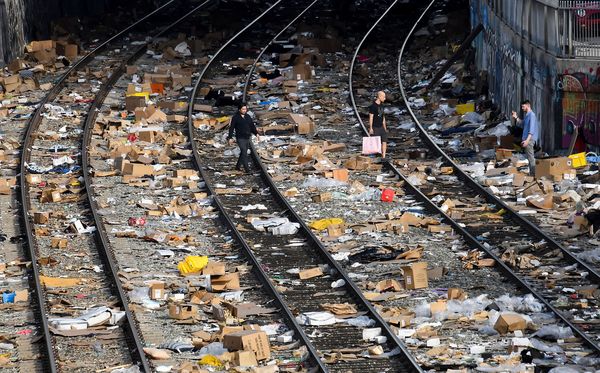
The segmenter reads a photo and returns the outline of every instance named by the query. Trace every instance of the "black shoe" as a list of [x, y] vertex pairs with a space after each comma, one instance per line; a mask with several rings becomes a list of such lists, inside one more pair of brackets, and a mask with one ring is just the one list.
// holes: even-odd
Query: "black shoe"
[[236, 165], [235, 170], [240, 171], [241, 171], [241, 167], [237, 166]]

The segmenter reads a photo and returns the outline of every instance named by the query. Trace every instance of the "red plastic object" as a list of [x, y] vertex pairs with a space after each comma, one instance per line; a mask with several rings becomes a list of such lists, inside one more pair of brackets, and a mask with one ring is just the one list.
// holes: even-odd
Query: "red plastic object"
[[386, 202], [392, 202], [394, 198], [395, 194], [395, 193], [393, 189], [385, 189], [382, 191], [381, 200], [381, 201]]
[[136, 134], [132, 133], [131, 132], [128, 136], [128, 141], [132, 143], [136, 141], [137, 139], [137, 138]]
[[130, 226], [144, 226], [146, 223], [146, 219], [143, 217], [138, 218], [130, 217], [128, 220], [129, 227]]

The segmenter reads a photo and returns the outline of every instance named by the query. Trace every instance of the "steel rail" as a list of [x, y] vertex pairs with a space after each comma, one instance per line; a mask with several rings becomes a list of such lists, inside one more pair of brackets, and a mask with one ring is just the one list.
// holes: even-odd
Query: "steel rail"
[[358, 111], [355, 99], [352, 88], [353, 86], [353, 73], [355, 65], [356, 60], [359, 52], [362, 46], [371, 33], [379, 24], [385, 17], [392, 8], [397, 2], [399, 0], [395, 0], [391, 7], [386, 10], [372, 26], [363, 37], [356, 48], [352, 58], [351, 63], [349, 70], [349, 91], [351, 103], [355, 113], [355, 115], [363, 129], [364, 132], [369, 136], [369, 132], [366, 128]]
[[[438, 146], [418, 120], [409, 104], [405, 101], [407, 109], [415, 124], [423, 141], [449, 164], [454, 170], [455, 174], [465, 182], [471, 188], [482, 195], [489, 203], [494, 204], [505, 210], [508, 216], [512, 219], [521, 227], [538, 239], [546, 241], [552, 249], [558, 249], [570, 260], [587, 271], [596, 284], [600, 284], [600, 272], [580, 259], [572, 253], [561, 244], [543, 231], [536, 225], [526, 218], [521, 215], [483, 186], [472, 178], [469, 174], [462, 170], [460, 166]], [[406, 95], [401, 80], [401, 58], [399, 58], [398, 71], [399, 81], [403, 97], [406, 100]], [[408, 39], [405, 39], [400, 56], [401, 57]]]
[[[327, 263], [339, 273], [346, 282], [346, 286], [350, 289], [351, 294], [369, 311], [370, 315], [382, 329], [384, 334], [398, 347], [410, 364], [408, 368], [416, 372], [421, 372], [423, 371], [413, 356], [404, 344], [393, 331], [390, 326], [379, 314], [371, 304], [364, 296], [361, 291], [343, 268], [331, 255], [312, 231], [279, 190], [270, 176], [265, 166], [261, 160], [254, 146], [250, 144], [253, 160], [260, 168], [260, 175], [273, 192], [278, 202], [284, 206], [301, 226], [302, 230], [314, 247], [318, 248], [318, 252]], [[398, 0], [394, 0], [393, 2], [379, 18], [370, 29], [367, 33], [370, 33], [395, 5]], [[250, 79], [247, 79], [244, 89], [244, 95], [247, 91]], [[359, 44], [359, 49], [366, 37]], [[261, 56], [268, 46], [261, 52]], [[357, 57], [355, 52], [354, 58]]]
[[[134, 342], [135, 346], [134, 352], [138, 357], [145, 372], [151, 372], [150, 363], [143, 350], [142, 336], [132, 312], [127, 301], [128, 297], [118, 276], [118, 265], [110, 244], [108, 236], [101, 219], [96, 202], [93, 197], [94, 189], [90, 179], [89, 166], [89, 151], [88, 146], [92, 137], [92, 131], [101, 106], [109, 92], [126, 70], [126, 66], [138, 59], [147, 51], [148, 43], [137, 49], [135, 53], [121, 63], [112, 73], [110, 77], [98, 92], [89, 108], [84, 126], [81, 152], [82, 162], [82, 171], [87, 198], [96, 226], [97, 238], [100, 244], [99, 251], [104, 261], [110, 270], [119, 295], [125, 313], [128, 326], [127, 331]], [[207, 0], [202, 3], [154, 35], [153, 38], [158, 38], [206, 6], [212, 0]]]
[[[200, 74], [195, 84], [189, 101], [188, 114], [188, 129], [194, 157], [194, 162], [212, 197], [220, 212], [221, 216], [233, 234], [237, 242], [242, 246], [247, 257], [251, 261], [260, 281], [275, 299], [280, 308], [282, 309], [286, 318], [307, 348], [314, 364], [323, 372], [328, 372], [327, 368], [319, 356], [319, 354], [306, 334], [297, 322], [293, 313], [277, 290], [250, 247], [239, 231], [223, 205], [215, 191], [214, 187], [210, 182], [210, 178], [199, 156], [198, 147], [193, 137], [195, 130], [193, 127], [193, 108], [198, 89], [211, 64], [215, 61], [222, 51], [246, 31], [283, 1], [278, 0], [266, 10], [222, 45], [220, 49], [212, 56]], [[290, 27], [292, 23], [286, 25], [286, 29]]]
[[[471, 245], [484, 252], [497, 262], [503, 272], [518, 285], [531, 293], [551, 311], [563, 322], [571, 328], [577, 336], [581, 338], [586, 344], [597, 352], [600, 352], [600, 346], [578, 327], [568, 319], [525, 280], [518, 275], [505, 263], [489, 249], [474, 237], [460, 224], [443, 211], [415, 186], [411, 184], [407, 178], [389, 161], [385, 161], [384, 165], [391, 170], [402, 179], [406, 188], [414, 195], [428, 206], [432, 210], [442, 216], [444, 222], [448, 224], [457, 232]], [[405, 40], [400, 51], [398, 63], [398, 76], [399, 84], [403, 100], [407, 108], [414, 123], [418, 126], [421, 133], [426, 135], [424, 129], [410, 107], [401, 78], [401, 69], [402, 57], [409, 41], [418, 25], [429, 12], [436, 0], [432, 0], [428, 6], [414, 25]], [[363, 124], [363, 132], [367, 133], [366, 129]], [[355, 106], [355, 111], [358, 116], [358, 111]]]
[[282, 35], [286, 32], [288, 28], [295, 23], [299, 19], [315, 4], [320, 0], [314, 0], [311, 4], [295, 17], [288, 25], [272, 38], [270, 42], [261, 50], [259, 54], [255, 59], [249, 70], [244, 86], [242, 97], [242, 102], [247, 102], [247, 94], [250, 81], [258, 63], [268, 48], [270, 46]]
[[30, 203], [27, 183], [24, 178], [26, 171], [26, 161], [30, 156], [30, 147], [33, 141], [33, 134], [38, 128], [41, 122], [41, 114], [46, 103], [55, 99], [65, 86], [68, 78], [71, 74], [86, 66], [95, 56], [109, 45], [114, 40], [124, 35], [135, 27], [149, 19], [175, 2], [177, 0], [170, 0], [164, 4], [137, 21], [120, 31], [112, 37], [102, 43], [72, 65], [58, 80], [50, 91], [40, 101], [36, 110], [28, 122], [28, 127], [26, 132], [24, 138], [20, 160], [19, 175], [20, 198], [21, 208], [21, 217], [27, 237], [27, 246], [31, 260], [35, 290], [38, 305], [41, 315], [41, 325], [46, 348], [48, 363], [46, 368], [53, 372], [57, 372], [58, 368], [56, 362], [55, 354], [51, 343], [52, 337], [49, 330], [45, 303], [44, 290], [39, 280], [40, 272], [36, 257], [34, 238], [28, 212], [30, 207]]

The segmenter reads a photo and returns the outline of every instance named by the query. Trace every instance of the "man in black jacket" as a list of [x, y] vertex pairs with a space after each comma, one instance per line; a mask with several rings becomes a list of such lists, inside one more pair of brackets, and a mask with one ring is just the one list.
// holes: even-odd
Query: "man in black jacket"
[[227, 138], [230, 144], [233, 145], [233, 135], [235, 131], [236, 140], [240, 150], [240, 154], [236, 166], [236, 170], [240, 170], [242, 165], [246, 173], [250, 173], [247, 156], [248, 147], [249, 147], [250, 138], [253, 134], [257, 136], [257, 140], [259, 139], [258, 132], [252, 119], [247, 113], [248, 109], [246, 102], [238, 105], [238, 112], [231, 118], [228, 136]]

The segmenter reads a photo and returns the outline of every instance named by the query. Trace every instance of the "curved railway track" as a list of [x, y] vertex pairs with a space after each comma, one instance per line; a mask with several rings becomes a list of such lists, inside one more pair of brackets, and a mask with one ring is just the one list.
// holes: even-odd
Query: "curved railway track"
[[[197, 197], [195, 205], [189, 198], [190, 192], [201, 195], [204, 187], [197, 188], [189, 186], [174, 188], [167, 187], [165, 179], [162, 179], [163, 184], [157, 189], [144, 184], [143, 177], [138, 178], [139, 183], [137, 187], [117, 187], [108, 185], [122, 183], [117, 176], [103, 183], [100, 177], [86, 177], [86, 183], [94, 201], [93, 205], [97, 208], [101, 205], [106, 206], [98, 218], [103, 224], [115, 226], [117, 221], [127, 221], [127, 217], [136, 214], [136, 208], [118, 212], [116, 208], [107, 209], [107, 200], [114, 200], [113, 205], [127, 202], [136, 191], [141, 187], [146, 189], [145, 199], [153, 198], [158, 204], [163, 198], [165, 207], [174, 200], [186, 201], [191, 206], [197, 207], [191, 217], [205, 216], [211, 223], [214, 214], [210, 208], [213, 204], [208, 197]], [[155, 269], [154, 278], [170, 282], [172, 287], [180, 287], [191, 286], [184, 281], [173, 280], [173, 274], [164, 268], [156, 267], [156, 260], [147, 256], [143, 257], [148, 249], [147, 245], [140, 247], [138, 237], [122, 236], [104, 232], [106, 242], [111, 242], [117, 265], [121, 270], [135, 269], [137, 274], [123, 280], [129, 287], [135, 282], [139, 286], [149, 280], [149, 273], [140, 269], [150, 270]], [[214, 224], [204, 223], [197, 219], [184, 223], [175, 214], [171, 214], [169, 220], [158, 222], [148, 216], [146, 226], [157, 231], [168, 231], [173, 228], [173, 224], [178, 225], [177, 234], [193, 238], [188, 249], [195, 254], [208, 254], [212, 253], [211, 245], [222, 247], [232, 246], [230, 242], [219, 242], [210, 232], [222, 232], [225, 236], [230, 234]], [[170, 325], [156, 317], [148, 317], [141, 311], [136, 313], [136, 317], [141, 324], [140, 328], [147, 344], [157, 347], [168, 345], [169, 337], [178, 340], [185, 339], [185, 334], [192, 332], [189, 325]], [[94, 107], [105, 112], [111, 110], [105, 103], [102, 107], [103, 98], [121, 74], [115, 74], [114, 79], [105, 86], [105, 94], [97, 96], [86, 122], [86, 144], [90, 145], [94, 139], [93, 149], [87, 149], [83, 156], [87, 164], [95, 163], [94, 171], [104, 172], [112, 170], [102, 168], [100, 154], [95, 151], [98, 147], [108, 147], [109, 140], [103, 135], [107, 133], [94, 133], [94, 125], [97, 120], [97, 112]], [[304, 370], [317, 365], [318, 359], [309, 356], [307, 362], [305, 356], [296, 356], [289, 350], [293, 347], [301, 351], [303, 347], [295, 337], [292, 343], [288, 343], [287, 347], [281, 343], [273, 351], [282, 367]], [[274, 298], [268, 292], [271, 283], [260, 276], [251, 279], [246, 276], [243, 280], [244, 295], [258, 304], [271, 304]], [[166, 166], [166, 171], [174, 176], [178, 173], [189, 172], [194, 167], [190, 159], [181, 158]], [[267, 319], [249, 317], [248, 322], [254, 321], [259, 324], [281, 323], [293, 326], [293, 316], [285, 320], [286, 315], [283, 315], [283, 323], [279, 314], [274, 314]], [[244, 28], [234, 36], [232, 40], [249, 28], [258, 20], [268, 14], [272, 6], [255, 18], [243, 19]], [[185, 133], [186, 129], [181, 128], [181, 122], [171, 122], [163, 131], [169, 135]], [[228, 257], [228, 267], [244, 267], [245, 263], [237, 258], [237, 251], [229, 249], [231, 253]], [[171, 143], [171, 151], [185, 154], [190, 146], [188, 141]], [[176, 358], [186, 361], [198, 359], [195, 349], [187, 354], [178, 353]], [[153, 63], [141, 62], [147, 72], [153, 72]], [[169, 147], [168, 143], [160, 141], [157, 135], [157, 140], [150, 147], [158, 145]], [[261, 269], [254, 262], [251, 269], [256, 275]], [[164, 250], [164, 245], [154, 243], [151, 247]], [[255, 289], [251, 291], [247, 287], [255, 287], [267, 289], [267, 294], [263, 291]], [[138, 151], [143, 151], [144, 146], [139, 144]], [[197, 233], [207, 230], [203, 237]], [[226, 12], [215, 8], [214, 12]], [[202, 179], [198, 178], [196, 183], [201, 183]], [[215, 299], [220, 294], [214, 293]], [[235, 9], [228, 9], [229, 13]], [[179, 101], [184, 98], [179, 96]], [[140, 209], [139, 213], [145, 213]]]
[[[99, 46], [69, 69], [41, 103], [29, 123], [22, 154], [20, 183], [23, 215], [45, 345], [48, 371], [88, 371], [91, 363], [96, 370], [137, 365], [142, 371], [151, 371], [151, 365], [143, 351], [153, 331], [139, 324], [147, 320], [132, 310], [128, 293], [131, 283], [123, 280], [121, 257], [131, 259], [128, 252], [115, 249], [115, 236], [105, 230], [112, 222], [97, 200], [115, 197], [95, 186], [102, 186], [90, 163], [100, 160], [90, 153], [98, 112], [111, 109], [103, 102], [124, 74], [125, 68], [146, 53], [146, 44], [131, 50], [122, 38], [138, 27], [148, 29], [140, 34], [156, 31], [156, 25], [143, 24], [170, 7], [172, 0]], [[243, 174], [233, 171], [233, 157], [218, 144], [225, 139], [220, 127], [198, 125], [203, 120], [233, 113], [228, 106], [220, 106], [209, 115], [201, 113], [198, 106], [212, 103], [199, 97], [201, 89], [210, 85], [233, 93], [243, 87], [242, 100], [248, 98], [251, 79], [270, 47], [300, 20], [316, 14], [319, 1], [278, 1], [250, 22], [214, 52], [197, 77], [189, 98], [186, 124], [190, 140], [189, 150], [185, 141], [177, 148], [193, 154], [168, 170], [185, 170], [194, 163], [210, 197], [201, 202], [214, 205], [251, 264], [253, 273], [279, 309], [287, 327], [293, 331], [295, 343], [305, 346], [309, 357], [291, 365], [298, 369], [317, 369], [321, 371], [423, 371], [407, 347], [362, 292], [346, 270], [333, 257], [282, 194], [255, 148], [251, 147], [255, 173]], [[585, 296], [579, 290], [597, 287], [600, 274], [476, 182], [435, 143], [410, 107], [402, 79], [403, 55], [414, 32], [436, 2], [431, 1], [404, 40], [398, 60], [398, 80], [403, 100], [424, 144], [431, 149], [425, 162], [433, 166], [433, 176], [421, 185], [412, 185], [403, 161], [382, 161], [384, 168], [402, 180], [404, 189], [440, 217], [472, 247], [493, 260], [507, 278], [532, 295], [574, 331], [576, 337], [567, 348], [572, 359], [578, 355], [599, 356], [600, 325], [594, 317], [600, 305], [593, 295]], [[352, 58], [349, 72], [350, 100], [363, 131], [367, 133], [353, 94], [353, 71], [361, 46], [398, 1], [393, 1], [363, 37]], [[346, 306], [356, 311], [347, 319], [317, 320], [324, 303]], [[178, 19], [154, 35], [155, 39], [171, 30], [210, 2], [206, 1], [184, 14], [165, 17]], [[240, 78], [225, 77], [231, 66], [216, 64], [237, 58], [242, 58]], [[81, 314], [95, 309], [100, 322], [82, 319]], [[264, 227], [288, 220], [284, 233]], [[299, 278], [299, 270], [316, 270], [316, 277]], [[267, 23], [282, 30], [273, 36], [263, 30]], [[172, 191], [166, 195], [182, 202], [185, 192]], [[369, 340], [363, 336], [379, 327], [380, 337]], [[66, 125], [59, 119], [64, 115], [75, 119], [76, 126]], [[487, 219], [485, 225], [473, 223], [474, 214]], [[453, 170], [442, 175], [438, 172], [441, 167]], [[208, 229], [193, 224], [184, 229]], [[468, 214], [450, 214], [464, 209]]]
[[[347, 303], [372, 320], [368, 323], [381, 329], [383, 337], [380, 342], [385, 353], [377, 359], [365, 357], [347, 361], [339, 360], [343, 352], [364, 352], [368, 346], [363, 339], [362, 328], [343, 323], [322, 322], [325, 325], [296, 325], [299, 334], [319, 363], [321, 371], [420, 371], [419, 367], [401, 341], [365, 298], [347, 274], [323, 247], [305, 223], [299, 217], [274, 186], [266, 170], [260, 166], [257, 173], [244, 175], [228, 170], [231, 166], [231, 157], [223, 157], [222, 152], [206, 146], [216, 134], [209, 131], [203, 133], [194, 127], [194, 105], [197, 92], [208, 74], [210, 66], [234, 39], [230, 39], [213, 57], [202, 72], [194, 88], [193, 100], [189, 106], [188, 123], [193, 142], [194, 155], [201, 174], [224, 218], [241, 244], [245, 247], [256, 266], [260, 267], [266, 282], [274, 281], [286, 288], [281, 295], [272, 284], [271, 289], [277, 296], [287, 314], [293, 316], [292, 311], [299, 314], [302, 322], [314, 312], [320, 312], [322, 303]], [[267, 231], [257, 232], [239, 210], [243, 205], [258, 206], [258, 219], [287, 218], [293, 228], [287, 235], [273, 235]], [[317, 268], [325, 275], [298, 281], [298, 270]], [[240, 198], [241, 188], [249, 188], [252, 192]], [[269, 42], [263, 41], [268, 48], [273, 39]], [[259, 44], [258, 37], [252, 43]], [[258, 58], [252, 64], [253, 70]], [[256, 157], [256, 164], [261, 165]]]
[[[398, 60], [398, 80], [404, 104], [417, 128], [420, 137], [431, 151], [428, 155], [428, 163], [433, 170], [432, 181], [424, 181], [422, 185], [413, 185], [409, 180], [410, 167], [402, 167], [407, 161], [383, 161], [384, 167], [402, 179], [407, 190], [430, 209], [443, 217], [443, 221], [463, 237], [470, 246], [492, 258], [509, 279], [522, 288], [530, 292], [573, 330], [576, 336], [597, 355], [599, 351], [597, 325], [593, 317], [597, 305], [594, 296], [588, 297], [585, 309], [578, 309], [574, 304], [564, 304], [567, 298], [566, 294], [575, 293], [577, 289], [597, 285], [597, 272], [576, 258], [560, 245], [472, 179], [449, 157], [443, 152], [418, 119], [411, 107], [402, 80], [402, 57], [415, 30], [420, 25], [436, 2], [432, 0], [404, 41]], [[466, 213], [460, 218], [450, 216], [447, 200], [455, 201], [459, 206], [455, 210], [460, 210], [460, 203], [464, 204]], [[529, 266], [525, 265], [528, 253], [534, 253], [541, 263]], [[441, 175], [440, 167], [450, 167], [453, 172], [450, 176]], [[352, 93], [352, 100], [356, 116], [361, 117]], [[473, 219], [476, 215], [481, 219], [485, 219], [486, 224], [479, 224]], [[368, 134], [363, 121], [359, 118], [363, 133]], [[495, 215], [493, 220], [485, 218], [490, 212]], [[432, 153], [443, 160], [435, 160]], [[457, 206], [451, 205], [450, 210]], [[536, 271], [530, 270], [535, 266]], [[411, 165], [416, 168], [417, 163]]]
[[[177, 22], [166, 26], [157, 36], [170, 29], [200, 8], [177, 15], [171, 6], [174, 2], [170, 1], [109, 39], [73, 65], [42, 101], [29, 122], [22, 154], [20, 186], [25, 229], [31, 258], [38, 305], [41, 310], [41, 321], [46, 347], [47, 370], [52, 371], [73, 371], [124, 366], [137, 365], [144, 371], [151, 371], [143, 350], [138, 328], [134, 321], [123, 291], [116, 277], [116, 271], [108, 249], [98, 231], [94, 213], [90, 212], [89, 195], [82, 185], [84, 168], [79, 153], [83, 142], [81, 124], [96, 92], [101, 92], [113, 73], [124, 68], [126, 62], [144, 52], [144, 47], [129, 49], [125, 38], [133, 30], [142, 33], [142, 40], [160, 24], [154, 18], [158, 16], [168, 19], [177, 18]], [[64, 116], [70, 118], [71, 125], [67, 125], [59, 119]]]

